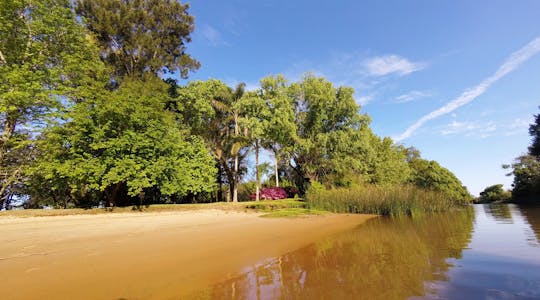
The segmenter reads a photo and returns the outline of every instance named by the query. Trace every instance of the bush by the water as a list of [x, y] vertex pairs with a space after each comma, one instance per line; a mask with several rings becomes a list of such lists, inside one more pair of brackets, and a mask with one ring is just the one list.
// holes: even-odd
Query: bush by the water
[[319, 209], [342, 213], [360, 213], [386, 215], [395, 216], [406, 215], [413, 216], [428, 213], [443, 212], [459, 206], [467, 204], [467, 202], [460, 200], [455, 200], [447, 196], [442, 193], [418, 188], [413, 186], [387, 186], [366, 185], [347, 188], [328, 189], [314, 188], [309, 189], [306, 195], [307, 207], [311, 209]]

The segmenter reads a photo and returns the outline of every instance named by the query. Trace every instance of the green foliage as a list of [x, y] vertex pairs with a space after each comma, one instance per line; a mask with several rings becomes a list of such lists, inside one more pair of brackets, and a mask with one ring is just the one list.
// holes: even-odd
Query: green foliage
[[533, 156], [540, 157], [540, 114], [538, 114], [534, 116], [535, 120], [533, 124], [530, 124], [529, 129], [529, 134], [530, 134], [532, 138], [532, 142], [530, 147], [529, 148], [529, 154]]
[[523, 155], [518, 157], [512, 165], [507, 167], [511, 167], [512, 171], [510, 174], [514, 175], [512, 197], [514, 201], [518, 201], [537, 202], [540, 195], [540, 158], [532, 155]]
[[512, 201], [519, 202], [529, 202], [540, 203], [540, 114], [534, 116], [535, 120], [533, 124], [530, 124], [529, 133], [532, 137], [532, 142], [528, 149], [529, 151], [528, 155], [522, 155], [516, 158], [514, 162], [510, 165], [503, 165], [503, 168], [507, 169], [511, 168], [513, 170], [508, 174], [509, 176], [514, 175], [512, 195]]
[[294, 166], [299, 178], [311, 181], [324, 181], [329, 174], [343, 172], [345, 168], [350, 169], [358, 169], [360, 162], [354, 158], [358, 151], [357, 143], [362, 139], [358, 131], [369, 123], [368, 116], [358, 114], [359, 107], [354, 101], [352, 89], [347, 87], [336, 88], [327, 80], [308, 75], [300, 82], [293, 84], [290, 88], [294, 106], [297, 127], [297, 131], [293, 154]]
[[448, 197], [457, 201], [464, 202], [468, 202], [472, 200], [472, 196], [470, 194], [455, 175], [447, 169], [441, 166], [435, 161], [430, 161], [419, 158], [414, 158], [409, 162], [412, 172], [410, 182], [420, 188], [441, 192]]
[[464, 203], [451, 198], [441, 192], [431, 191], [412, 186], [399, 186], [397, 185], [389, 186], [365, 185], [348, 188], [340, 188], [327, 190], [321, 189], [309, 189], [306, 195], [307, 207], [313, 209], [327, 210], [327, 211], [343, 213], [359, 213], [398, 216], [406, 215], [409, 216], [416, 216], [428, 213], [444, 212], [463, 205]]
[[0, 208], [3, 199], [25, 180], [23, 176], [25, 166], [37, 155], [33, 145], [33, 137], [37, 136], [50, 119], [57, 117], [62, 110], [64, 104], [70, 100], [78, 100], [74, 94], [81, 95], [80, 86], [104, 75], [104, 70], [97, 58], [97, 50], [90, 37], [86, 36], [84, 30], [76, 20], [68, 0], [2, 0], [0, 4], [0, 127], [1, 132], [0, 153]]
[[84, 24], [95, 36], [99, 44], [102, 59], [113, 67], [117, 76], [139, 76], [148, 72], [155, 74], [159, 74], [166, 70], [172, 73], [178, 71], [183, 78], [187, 77], [189, 71], [196, 69], [201, 65], [186, 53], [185, 44], [191, 41], [190, 35], [194, 28], [194, 19], [187, 11], [190, 5], [182, 4], [178, 1], [160, 0], [146, 0], [142, 1], [132, 0], [123, 1], [119, 0], [77, 0], [77, 13], [83, 17]]
[[502, 184], [498, 184], [487, 187], [480, 194], [479, 198], [474, 201], [477, 203], [483, 203], [502, 202], [510, 200], [511, 196], [511, 194], [509, 191], [505, 191]]
[[174, 114], [164, 110], [164, 106], [168, 99], [166, 85], [156, 78], [147, 80], [143, 82], [127, 80], [123, 82], [119, 89], [109, 93], [105, 91], [94, 99], [76, 104], [68, 115], [66, 122], [58, 125], [45, 133], [45, 137], [40, 144], [40, 148], [44, 155], [33, 171], [52, 184], [53, 180], [64, 179], [72, 195], [86, 195], [91, 191], [105, 192], [106, 201], [116, 201], [125, 195], [118, 194], [123, 188], [128, 196], [141, 196], [142, 192], [151, 188], [158, 190], [160, 195], [168, 196], [173, 195], [181, 196], [209, 191], [213, 189], [213, 179], [216, 171], [213, 160], [202, 139], [191, 135], [176, 123]]

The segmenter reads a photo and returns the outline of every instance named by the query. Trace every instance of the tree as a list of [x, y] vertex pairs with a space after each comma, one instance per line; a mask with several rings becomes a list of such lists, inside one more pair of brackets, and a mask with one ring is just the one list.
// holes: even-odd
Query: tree
[[479, 203], [503, 202], [511, 199], [511, 194], [509, 191], [505, 191], [502, 184], [497, 184], [485, 188], [480, 194], [480, 196], [476, 202]]
[[33, 140], [46, 125], [48, 120], [63, 108], [63, 103], [71, 99], [75, 90], [93, 77], [99, 77], [103, 69], [98, 65], [97, 50], [93, 42], [77, 21], [71, 9], [69, 0], [2, 0], [0, 4], [0, 124], [1, 128], [0, 149], [0, 196], [3, 200], [11, 187], [21, 180], [24, 167], [35, 154]]
[[116, 76], [141, 76], [145, 73], [161, 74], [165, 71], [172, 72], [179, 71], [182, 78], [186, 78], [190, 70], [198, 69], [200, 64], [186, 53], [186, 44], [191, 41], [190, 35], [194, 28], [194, 18], [188, 12], [189, 5], [169, 0], [77, 0], [77, 13], [83, 17], [85, 26], [96, 36], [100, 49], [102, 59], [114, 68]]
[[362, 137], [361, 129], [369, 123], [369, 118], [358, 113], [360, 108], [354, 101], [354, 89], [347, 87], [334, 88], [333, 84], [323, 78], [318, 78], [308, 74], [301, 82], [291, 85], [291, 92], [297, 129], [294, 151], [292, 156], [294, 169], [300, 180], [309, 182], [314, 181], [324, 181], [327, 176], [345, 168], [356, 168], [359, 161], [355, 159], [357, 150], [358, 139]]
[[431, 161], [420, 158], [414, 158], [409, 161], [409, 165], [411, 169], [410, 183], [422, 188], [430, 190], [438, 191], [443, 193], [452, 199], [464, 203], [469, 202], [472, 198], [467, 189], [454, 174], [435, 161]]
[[514, 163], [510, 166], [506, 165], [502, 168], [512, 168], [512, 172], [507, 175], [514, 175], [512, 194], [513, 201], [538, 201], [538, 197], [540, 197], [540, 160], [538, 157], [531, 155], [523, 155], [516, 158]]
[[238, 199], [238, 184], [246, 170], [243, 164], [247, 154], [247, 140], [240, 123], [241, 109], [236, 103], [241, 100], [244, 93], [244, 85], [240, 84], [234, 90], [218, 80], [211, 80], [207, 81], [197, 81], [191, 82], [186, 86], [177, 89], [178, 96], [174, 105], [178, 110], [185, 124], [189, 124], [193, 134], [202, 136], [213, 153], [218, 165], [218, 173], [225, 175], [225, 181], [220, 174], [217, 178], [218, 184], [218, 199], [221, 200], [221, 186], [226, 180], [229, 185], [229, 193], [235, 203]]
[[540, 157], [540, 114], [538, 114], [534, 116], [535, 120], [533, 124], [530, 124], [529, 130], [529, 134], [531, 135], [533, 139], [530, 147], [529, 148], [529, 154], [538, 157]]
[[285, 160], [292, 149], [296, 138], [297, 125], [295, 122], [293, 103], [293, 99], [289, 94], [289, 87], [286, 80], [282, 75], [270, 76], [262, 79], [260, 83], [261, 87], [259, 92], [260, 96], [266, 104], [267, 112], [263, 118], [266, 122], [264, 128], [262, 144], [267, 149], [271, 151], [274, 155], [274, 168], [275, 186], [279, 188], [279, 167], [280, 161]]
[[110, 92], [106, 91], [92, 99], [76, 104], [67, 116], [65, 121], [46, 132], [39, 146], [44, 155], [34, 169], [35, 173], [48, 181], [63, 179], [67, 183], [72, 198], [83, 198], [92, 193], [101, 193], [106, 206], [112, 205], [143, 204], [150, 191], [157, 190], [157, 197], [182, 196], [214, 190], [213, 179], [216, 171], [211, 154], [201, 138], [191, 135], [176, 122], [174, 114], [163, 109], [169, 98], [166, 85], [159, 78], [149, 79], [143, 81], [125, 80], [117, 90]]
[[540, 114], [534, 116], [535, 120], [533, 124], [530, 124], [529, 133], [532, 137], [532, 143], [528, 148], [529, 152], [528, 155], [522, 155], [516, 158], [514, 162], [510, 165], [503, 165], [503, 168], [507, 169], [511, 168], [513, 171], [506, 175], [514, 175], [512, 194], [513, 201], [527, 201], [538, 202], [540, 195]]
[[255, 200], [260, 201], [261, 176], [259, 168], [259, 159], [260, 151], [264, 138], [264, 134], [268, 127], [268, 121], [270, 112], [264, 100], [255, 92], [248, 92], [235, 103], [235, 110], [240, 112], [241, 115], [239, 120], [239, 124], [244, 130], [244, 134], [247, 144], [251, 144], [255, 152], [255, 171], [256, 183]]

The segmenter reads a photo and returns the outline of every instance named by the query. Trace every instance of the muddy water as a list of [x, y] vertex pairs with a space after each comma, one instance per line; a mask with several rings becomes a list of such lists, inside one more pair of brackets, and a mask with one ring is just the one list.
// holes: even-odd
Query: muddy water
[[247, 267], [243, 273], [232, 279], [199, 291], [189, 297], [200, 299], [540, 299], [540, 208], [527, 208], [510, 205], [495, 206], [478, 205], [471, 209], [449, 214], [421, 218], [416, 220], [379, 218], [371, 220], [355, 229], [325, 239], [296, 251]]

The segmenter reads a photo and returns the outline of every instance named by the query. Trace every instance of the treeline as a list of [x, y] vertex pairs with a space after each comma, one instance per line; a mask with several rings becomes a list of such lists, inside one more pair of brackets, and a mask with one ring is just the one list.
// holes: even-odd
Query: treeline
[[13, 199], [25, 199], [29, 206], [79, 207], [140, 205], [144, 204], [225, 201], [239, 201], [239, 186], [244, 184], [249, 167], [248, 157], [255, 157], [255, 195], [261, 187], [261, 166], [259, 158], [263, 149], [271, 153], [274, 160], [271, 185], [293, 187], [303, 195], [309, 186], [334, 187], [408, 185], [439, 192], [457, 201], [469, 200], [469, 194], [453, 174], [435, 162], [422, 159], [416, 149], [395, 145], [390, 138], [378, 138], [369, 128], [370, 119], [355, 102], [353, 88], [335, 86], [328, 80], [308, 74], [296, 83], [278, 75], [263, 78], [256, 90], [246, 91], [243, 83], [233, 88], [218, 80], [196, 81], [181, 86], [166, 75], [174, 72], [185, 78], [201, 64], [186, 53], [186, 45], [194, 28], [193, 17], [187, 13], [188, 6], [175, 1], [63, 0], [5, 0], [0, 3], [0, 120], [2, 127], [0, 146], [0, 208], [9, 208]]
[[528, 148], [527, 153], [516, 158], [513, 164], [507, 165], [503, 165], [503, 169], [512, 169], [508, 176], [514, 176], [512, 187], [511, 191], [504, 191], [501, 185], [494, 185], [486, 188], [480, 195], [477, 201], [482, 203], [497, 202], [537, 203], [540, 203], [540, 114], [534, 116], [534, 123], [530, 124], [529, 129], [529, 133], [532, 138], [531, 144]]
[[540, 113], [534, 116], [534, 122], [529, 127], [529, 134], [532, 138], [531, 144], [528, 148], [527, 153], [517, 157], [512, 164], [501, 166], [505, 169], [511, 169], [511, 172], [506, 175], [510, 176], [514, 176], [511, 190], [505, 191], [502, 184], [493, 185], [486, 188], [475, 201], [479, 203], [504, 202], [527, 203], [540, 203]]

